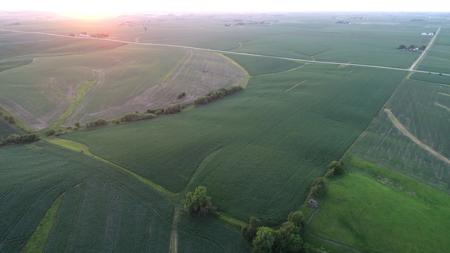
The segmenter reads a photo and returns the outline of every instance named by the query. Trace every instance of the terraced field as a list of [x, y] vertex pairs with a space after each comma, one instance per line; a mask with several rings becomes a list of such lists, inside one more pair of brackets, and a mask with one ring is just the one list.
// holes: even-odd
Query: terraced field
[[[164, 107], [172, 103], [191, 103], [196, 97], [204, 95], [213, 90], [234, 85], [245, 85], [247, 77], [245, 72], [226, 58], [213, 53], [197, 52], [179, 49], [147, 48], [132, 46], [125, 46], [112, 50], [86, 54], [34, 58], [33, 63], [20, 67], [14, 68], [0, 72], [0, 105], [28, 124], [32, 129], [39, 129], [64, 125], [72, 126], [77, 122], [84, 123], [101, 118], [106, 119], [113, 119], [127, 113]], [[178, 95], [184, 92], [186, 96], [181, 99], [177, 99]]]

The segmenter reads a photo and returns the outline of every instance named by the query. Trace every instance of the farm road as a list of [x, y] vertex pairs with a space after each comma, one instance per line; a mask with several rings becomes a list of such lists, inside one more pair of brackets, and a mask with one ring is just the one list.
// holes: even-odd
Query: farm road
[[[426, 54], [422, 54], [416, 62], [409, 68], [405, 68], [382, 66], [377, 65], [361, 64], [339, 62], [327, 61], [309, 60], [297, 58], [286, 57], [249, 53], [238, 52], [212, 49], [188, 46], [172, 44], [155, 43], [145, 42], [139, 42], [115, 39], [94, 38], [76, 37], [67, 35], [43, 32], [14, 30], [8, 29], [0, 28], [0, 31], [7, 32], [30, 34], [34, 34], [58, 37], [75, 39], [82, 40], [87, 40], [85, 39], [104, 41], [114, 42], [132, 45], [150, 46], [169, 47], [173, 48], [190, 49], [208, 52], [212, 52], [246, 56], [266, 58], [299, 62], [308, 63], [329, 65], [348, 66], [361, 67], [377, 69], [382, 69], [415, 73], [425, 73], [437, 75], [450, 76], [450, 73], [442, 73], [419, 70], [414, 69], [417, 65]], [[430, 43], [425, 52], [433, 45]], [[435, 36], [431, 42], [435, 40], [437, 36], [435, 33]]]
[[450, 160], [421, 141], [415, 136], [411, 133], [409, 131], [396, 117], [392, 112], [390, 109], [385, 108], [384, 110], [387, 115], [389, 119], [393, 124], [401, 133], [427, 152], [434, 156], [438, 159], [450, 165]]
[[411, 71], [415, 70], [419, 63], [421, 63], [423, 59], [424, 59], [427, 54], [429, 50], [433, 45], [441, 30], [441, 27], [439, 27], [425, 49], [415, 62], [413, 63], [409, 69]]

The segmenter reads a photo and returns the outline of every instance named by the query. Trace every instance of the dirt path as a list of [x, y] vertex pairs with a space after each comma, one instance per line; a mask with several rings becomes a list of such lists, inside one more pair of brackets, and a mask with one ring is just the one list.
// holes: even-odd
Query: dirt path
[[390, 120], [393, 124], [403, 135], [407, 137], [416, 144], [423, 149], [440, 160], [450, 165], [450, 161], [449, 159], [433, 149], [421, 141], [415, 136], [409, 132], [406, 128], [395, 116], [390, 109], [385, 108], [384, 110]]
[[311, 234], [311, 236], [316, 238], [322, 241], [324, 241], [328, 243], [338, 247], [345, 248], [345, 249], [351, 251], [349, 252], [360, 253], [362, 252], [360, 250], [342, 242], [331, 239], [328, 238], [317, 234]]
[[300, 85], [306, 82], [305, 80], [303, 81], [302, 81], [285, 90], [285, 92], [288, 92], [294, 89]]
[[406, 68], [394, 67], [382, 66], [378, 65], [362, 64], [347, 63], [330, 61], [326, 61], [310, 60], [297, 58], [276, 56], [272, 55], [268, 55], [249, 53], [238, 52], [232, 51], [211, 49], [205, 48], [172, 44], [155, 43], [143, 42], [138, 42], [123, 40], [113, 39], [91, 38], [87, 38], [75, 37], [67, 35], [33, 31], [25, 31], [6, 29], [0, 28], [0, 31], [18, 33], [32, 34], [36, 34], [57, 37], [74, 39], [79, 40], [94, 40], [114, 42], [126, 44], [138, 45], [145, 46], [155, 46], [175, 48], [190, 49], [208, 52], [214, 52], [237, 55], [265, 58], [284, 60], [299, 62], [320, 64], [327, 65], [350, 66], [378, 69], [392, 70], [399, 71], [415, 73], [423, 73], [446, 76], [450, 76], [450, 73], [442, 73], [418, 70], [416, 70], [414, 65], [407, 69]]
[[437, 102], [435, 102], [434, 105], [446, 110], [448, 112], [450, 112], [450, 108]]
[[178, 251], [178, 223], [180, 215], [180, 207], [175, 207], [174, 212], [171, 229], [170, 240], [169, 249], [169, 253], [177, 253]]
[[415, 70], [418, 65], [420, 64], [427, 54], [429, 50], [433, 45], [441, 30], [441, 27], [439, 27], [425, 49], [419, 57], [411, 66], [409, 69], [411, 71]]

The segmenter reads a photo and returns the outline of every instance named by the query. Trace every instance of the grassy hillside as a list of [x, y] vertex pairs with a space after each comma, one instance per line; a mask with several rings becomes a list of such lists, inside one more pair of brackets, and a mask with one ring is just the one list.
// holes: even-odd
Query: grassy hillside
[[[42, 142], [32, 145], [4, 147], [0, 149], [0, 193], [0, 214], [2, 221], [0, 228], [0, 252], [20, 252], [27, 243], [27, 250], [43, 249], [47, 252], [97, 252], [105, 250], [142, 252], [152, 249], [158, 252], [167, 251], [172, 213], [172, 207], [166, 199], [146, 186], [102, 163], [91, 160], [85, 156], [69, 151], [62, 150], [51, 145]], [[56, 206], [52, 205], [57, 198], [60, 203]]]
[[[404, 73], [384, 71], [382, 76], [378, 71], [354, 68], [343, 68], [308, 65], [300, 70], [253, 78], [244, 92], [211, 104], [187, 111], [175, 116], [170, 116], [148, 121], [90, 131], [75, 132], [65, 137], [88, 145], [93, 153], [115, 162], [176, 192], [198, 184], [206, 185], [221, 208], [243, 219], [252, 214], [271, 220], [284, 218], [288, 211], [300, 205], [312, 178], [322, 174], [330, 161], [339, 158], [347, 148], [366, 126], [402, 78]], [[370, 82], [374, 76], [382, 77], [383, 81]]]
[[[450, 198], [448, 194], [441, 192], [415, 180], [386, 168], [379, 167], [358, 159], [353, 159], [351, 165], [355, 169], [341, 178], [336, 179], [329, 182], [327, 195], [309, 226], [310, 230], [314, 237], [320, 236], [322, 240], [317, 241], [323, 245], [327, 245], [323, 238], [328, 238], [353, 247], [359, 252], [373, 253], [377, 252], [420, 253], [446, 253], [450, 247], [450, 242], [447, 236], [450, 232]], [[344, 245], [336, 248], [346, 249]]]

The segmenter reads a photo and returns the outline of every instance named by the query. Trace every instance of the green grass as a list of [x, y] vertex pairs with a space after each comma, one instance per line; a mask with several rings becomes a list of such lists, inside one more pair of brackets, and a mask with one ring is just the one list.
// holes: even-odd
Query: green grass
[[43, 252], [46, 244], [48, 236], [55, 222], [59, 208], [63, 199], [63, 194], [55, 200], [51, 206], [47, 211], [45, 215], [36, 229], [33, 233], [31, 237], [27, 242], [23, 250], [24, 253]]
[[[197, 185], [205, 185], [219, 207], [234, 217], [244, 220], [251, 215], [275, 222], [284, 218], [290, 210], [300, 206], [312, 179], [322, 174], [331, 160], [338, 159], [366, 126], [402, 78], [404, 73], [384, 71], [381, 76], [379, 71], [356, 68], [341, 68], [330, 66], [307, 65], [300, 70], [252, 78], [245, 91], [216, 102], [175, 115], [131, 124], [104, 128], [93, 131], [82, 131], [69, 134], [65, 138], [87, 145], [93, 153], [128, 169], [143, 177], [148, 178], [175, 193]], [[376, 77], [382, 77], [384, 81], [368, 82]]]
[[356, 168], [342, 177], [329, 181], [327, 196], [321, 203], [320, 209], [309, 226], [309, 231], [341, 242], [357, 248], [362, 252], [408, 252], [435, 253], [446, 252], [450, 246], [450, 241], [447, 236], [450, 232], [450, 198], [447, 194], [434, 189], [413, 179], [385, 168], [380, 167], [358, 159], [352, 159], [351, 166]]

